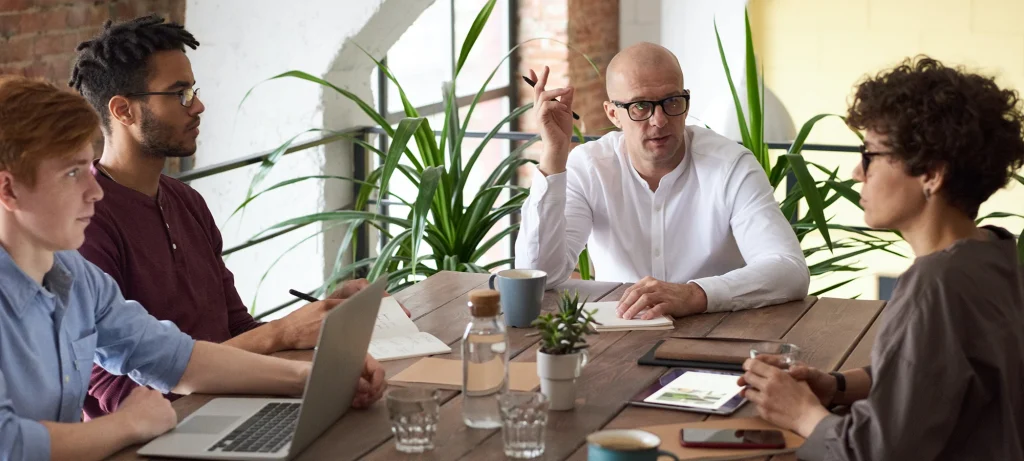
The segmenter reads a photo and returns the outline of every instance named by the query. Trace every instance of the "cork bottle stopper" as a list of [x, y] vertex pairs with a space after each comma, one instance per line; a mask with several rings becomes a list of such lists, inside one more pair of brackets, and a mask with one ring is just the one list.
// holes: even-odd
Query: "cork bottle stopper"
[[470, 299], [469, 304], [472, 317], [493, 317], [498, 315], [500, 311], [500, 296], [498, 291], [487, 289], [472, 290], [469, 294]]

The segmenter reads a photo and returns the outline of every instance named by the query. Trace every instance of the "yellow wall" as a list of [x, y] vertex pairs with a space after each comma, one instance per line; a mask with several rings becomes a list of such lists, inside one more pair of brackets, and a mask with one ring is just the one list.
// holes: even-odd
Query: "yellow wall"
[[[994, 75], [1002, 86], [1024, 91], [1024, 0], [750, 0], [749, 9], [756, 50], [767, 86], [773, 90], [789, 111], [798, 129], [804, 121], [819, 113], [844, 113], [854, 85], [864, 76], [894, 65], [904, 58], [921, 53], [929, 55], [949, 65], [963, 65], [972, 70]], [[998, 193], [981, 207], [981, 215], [997, 210], [1024, 214], [1024, 186], [1014, 183], [1009, 188]], [[808, 142], [853, 145], [859, 142], [837, 118], [817, 125]], [[912, 261], [882, 254], [860, 259], [870, 274], [898, 275]], [[840, 166], [840, 178], [848, 178], [859, 157], [855, 154], [834, 154], [807, 152], [808, 158], [832, 168]], [[877, 296], [876, 278], [870, 275], [831, 294], [872, 298]], [[836, 222], [863, 226], [862, 214], [851, 205], [831, 210]], [[1024, 220], [1012, 218], [990, 221], [1019, 234], [1024, 227]], [[842, 274], [814, 282], [812, 290], [843, 280]], [[903, 252], [910, 256], [909, 248], [902, 247]]]

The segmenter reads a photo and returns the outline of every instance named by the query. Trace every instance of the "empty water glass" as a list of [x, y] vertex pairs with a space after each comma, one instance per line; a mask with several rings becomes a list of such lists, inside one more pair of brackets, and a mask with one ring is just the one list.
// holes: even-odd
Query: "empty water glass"
[[397, 450], [404, 453], [420, 453], [434, 449], [434, 442], [439, 416], [439, 411], [441, 400], [441, 393], [437, 390], [421, 388], [394, 388], [387, 394], [386, 401]]
[[772, 365], [785, 370], [796, 364], [799, 358], [800, 348], [794, 344], [778, 342], [762, 342], [751, 345], [750, 352], [750, 357], [755, 358], [761, 355], [768, 355], [766, 362]]
[[545, 430], [548, 418], [549, 399], [543, 394], [538, 392], [509, 392], [498, 396], [502, 427], [502, 434], [505, 456], [512, 458], [533, 458], [543, 454], [545, 447]]

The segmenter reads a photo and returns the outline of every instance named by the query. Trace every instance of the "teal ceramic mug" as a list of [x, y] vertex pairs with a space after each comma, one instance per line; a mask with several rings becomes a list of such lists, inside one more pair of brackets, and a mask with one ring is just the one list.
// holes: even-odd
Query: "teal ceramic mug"
[[587, 438], [588, 448], [588, 461], [655, 461], [663, 456], [676, 461], [680, 461], [675, 455], [658, 449], [661, 442], [660, 438], [653, 434], [639, 430], [605, 430], [590, 434]]

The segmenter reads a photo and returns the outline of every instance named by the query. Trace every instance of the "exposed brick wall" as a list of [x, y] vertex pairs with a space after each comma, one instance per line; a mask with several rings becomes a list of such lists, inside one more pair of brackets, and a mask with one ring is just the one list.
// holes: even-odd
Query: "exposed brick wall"
[[600, 70], [599, 74], [581, 54], [573, 52], [569, 57], [569, 68], [570, 82], [576, 89], [574, 106], [576, 111], [581, 117], [585, 134], [604, 134], [611, 125], [604, 112], [603, 102], [607, 100], [604, 77], [609, 62], [619, 50], [619, 0], [568, 0], [569, 8], [569, 44], [588, 57]]
[[107, 19], [120, 21], [151, 13], [158, 13], [171, 20], [182, 23], [185, 16], [185, 0], [0, 0], [0, 74], [17, 74], [35, 77], [42, 77], [61, 85], [67, 81], [74, 56], [74, 49], [81, 42], [98, 33]]
[[[519, 25], [518, 34], [521, 41], [537, 38], [552, 38], [571, 45], [576, 51], [569, 50], [563, 44], [548, 40], [539, 40], [525, 44], [520, 50], [518, 58], [520, 74], [527, 75], [530, 69], [540, 70], [546, 65], [550, 67], [549, 87], [572, 86], [576, 88], [574, 109], [581, 117], [580, 125], [586, 134], [601, 134], [610, 124], [604, 114], [602, 106], [607, 97], [605, 92], [603, 76], [609, 61], [619, 49], [619, 0], [519, 0]], [[532, 102], [533, 90], [524, 83], [519, 81], [520, 104]], [[532, 113], [520, 119], [520, 131], [537, 132]], [[600, 68], [600, 76], [596, 73], [591, 65], [578, 52], [586, 54]]]

